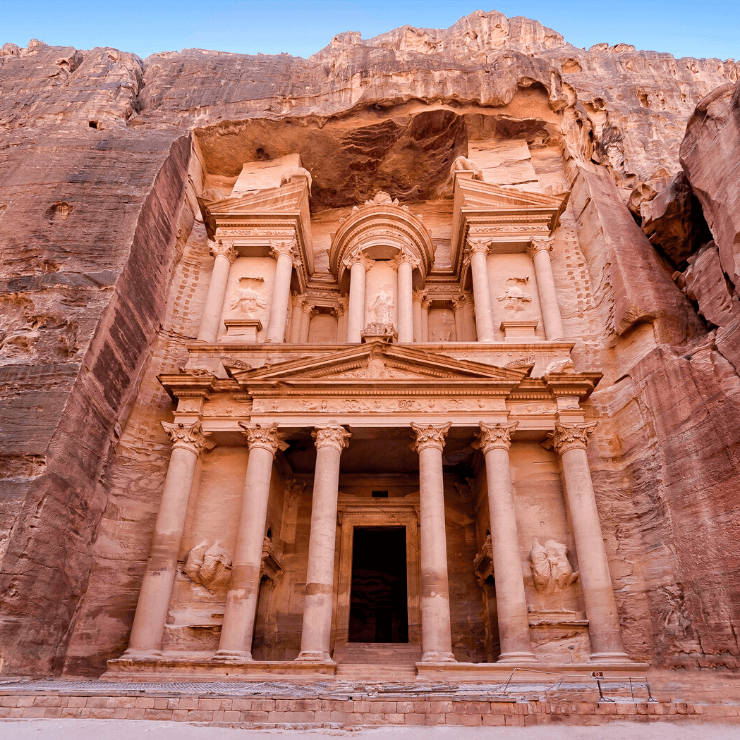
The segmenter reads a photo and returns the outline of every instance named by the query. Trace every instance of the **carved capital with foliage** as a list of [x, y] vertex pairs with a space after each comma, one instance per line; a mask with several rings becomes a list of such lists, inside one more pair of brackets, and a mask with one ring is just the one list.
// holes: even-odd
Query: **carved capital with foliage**
[[210, 251], [211, 255], [215, 257], [222, 256], [228, 259], [230, 264], [233, 264], [236, 259], [238, 254], [231, 240], [222, 240], [220, 239], [216, 242], [211, 242]]
[[298, 261], [294, 253], [295, 242], [293, 239], [288, 241], [272, 241], [270, 245], [271, 249], [270, 256], [277, 260], [280, 256], [285, 256], [289, 257], [294, 265], [298, 265]]
[[468, 238], [467, 243], [469, 249], [469, 253], [471, 257], [476, 254], [483, 253], [481, 254], [487, 255], [489, 250], [491, 240], [487, 238]]
[[573, 449], [579, 449], [586, 450], [588, 438], [592, 433], [597, 425], [596, 421], [591, 423], [567, 424], [556, 423], [554, 432], [548, 435], [548, 441], [556, 452], [561, 456], [566, 452]]
[[207, 438], [211, 434], [203, 432], [200, 419], [192, 423], [177, 422], [171, 423], [165, 422], [161, 422], [163, 428], [169, 436], [172, 443], [173, 449], [181, 448], [186, 449], [198, 455], [207, 446], [208, 442]]
[[328, 426], [326, 427], [318, 427], [311, 433], [317, 449], [328, 446], [333, 447], [340, 452], [349, 445], [348, 441], [352, 434], [341, 426]]
[[434, 447], [441, 451], [444, 449], [446, 437], [451, 426], [451, 422], [442, 425], [422, 424], [417, 424], [412, 422], [411, 426], [416, 435], [416, 439], [413, 445], [414, 449], [418, 452], [428, 447]]
[[488, 425], [481, 421], [479, 424], [481, 430], [478, 436], [478, 445], [484, 454], [493, 449], [503, 449], [508, 451], [511, 445], [511, 436], [518, 425], [518, 421], [506, 424], [500, 424]]
[[375, 261], [368, 257], [358, 250], [351, 255], [348, 255], [343, 261], [344, 266], [348, 269], [350, 269], [356, 264], [362, 264], [366, 271], [370, 269], [375, 263]]
[[278, 424], [275, 423], [267, 427], [263, 427], [258, 424], [253, 427], [249, 426], [244, 422], [238, 422], [243, 430], [243, 434], [247, 437], [249, 450], [259, 447], [268, 450], [274, 456], [279, 449], [283, 450], [287, 449], [289, 445], [284, 441], [284, 435], [278, 432]]
[[421, 260], [413, 253], [411, 249], [405, 247], [398, 251], [389, 264], [394, 270], [398, 270], [401, 264], [406, 263], [411, 264], [412, 269], [416, 269], [421, 265]]
[[531, 238], [531, 241], [527, 248], [528, 255], [532, 258], [539, 252], [542, 251], [548, 252], [552, 251], [554, 241], [554, 237], [538, 237], [536, 236]]

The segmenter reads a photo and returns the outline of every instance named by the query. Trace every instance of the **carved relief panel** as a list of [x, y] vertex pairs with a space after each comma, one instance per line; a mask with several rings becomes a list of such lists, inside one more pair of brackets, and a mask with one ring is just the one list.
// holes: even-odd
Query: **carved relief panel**
[[372, 266], [367, 272], [366, 279], [365, 302], [365, 326], [372, 324], [392, 324], [397, 330], [397, 284], [398, 280], [396, 271], [392, 268], [389, 260], [376, 260]]
[[222, 342], [228, 333], [230, 340], [238, 341], [242, 329], [237, 325], [226, 326], [232, 322], [258, 321], [262, 324], [256, 335], [257, 342], [262, 342], [265, 336], [270, 316], [270, 306], [273, 287], [276, 263], [272, 257], [238, 257], [230, 269], [218, 338]]

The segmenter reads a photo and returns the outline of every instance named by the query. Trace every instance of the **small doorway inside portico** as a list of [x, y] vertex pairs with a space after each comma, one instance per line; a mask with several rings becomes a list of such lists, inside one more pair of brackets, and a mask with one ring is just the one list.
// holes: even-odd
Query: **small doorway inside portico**
[[409, 643], [409, 623], [407, 591], [406, 527], [354, 527], [349, 620], [349, 642], [360, 643]]

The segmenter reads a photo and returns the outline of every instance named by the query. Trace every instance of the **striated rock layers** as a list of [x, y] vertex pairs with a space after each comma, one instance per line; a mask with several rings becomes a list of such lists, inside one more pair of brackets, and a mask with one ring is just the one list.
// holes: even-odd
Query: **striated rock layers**
[[[481, 138], [526, 143], [532, 157], [497, 161], [506, 186], [571, 195], [560, 222], [570, 231], [554, 260], [567, 301], [564, 318], [577, 371], [595, 369], [605, 374], [589, 405], [600, 424], [591, 444], [590, 459], [625, 640], [630, 655], [663, 667], [736, 667], [740, 653], [740, 567], [737, 481], [740, 475], [740, 336], [737, 286], [740, 275], [740, 66], [732, 61], [680, 59], [623, 45], [577, 49], [536, 21], [477, 11], [445, 31], [404, 27], [367, 41], [355, 33], [340, 34], [312, 58], [240, 55], [198, 50], [156, 54], [146, 60], [110, 48], [83, 51], [31, 42], [26, 50], [7, 43], [0, 51], [0, 556], [0, 654], [3, 674], [99, 675], [127, 643], [170, 450], [158, 421], [170, 419], [172, 403], [155, 378], [184, 364], [206, 293], [198, 283], [208, 246], [196, 198], [228, 195], [244, 164], [297, 152], [312, 177], [311, 210], [318, 223], [324, 210], [353, 207], [382, 190], [403, 203], [450, 201], [449, 165]], [[317, 238], [317, 271], [326, 271]]]

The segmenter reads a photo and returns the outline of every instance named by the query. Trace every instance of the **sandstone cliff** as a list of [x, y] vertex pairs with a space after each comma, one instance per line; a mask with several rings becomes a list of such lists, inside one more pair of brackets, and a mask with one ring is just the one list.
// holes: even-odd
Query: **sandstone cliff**
[[[737, 485], [740, 466], [737, 288], [740, 203], [738, 196], [738, 63], [679, 58], [622, 45], [578, 49], [535, 21], [479, 11], [443, 31], [405, 27], [367, 41], [346, 32], [308, 60], [284, 56], [249, 56], [198, 50], [153, 55], [146, 60], [112, 49], [77, 50], [32, 42], [25, 50], [6, 44], [0, 52], [0, 250], [0, 300], [3, 319], [0, 337], [0, 469], [0, 642], [4, 673], [101, 673], [105, 659], [120, 653], [127, 639], [168, 450], [155, 425], [171, 408], [154, 376], [177, 366], [197, 328], [189, 296], [172, 292], [206, 253], [204, 228], [196, 220], [196, 195], [232, 185], [243, 162], [299, 151], [313, 177], [312, 210], [352, 205], [381, 187], [406, 202], [444, 196], [450, 163], [483, 130], [518, 139], [543, 152], [538, 165], [545, 181], [552, 150], [565, 162], [567, 181], [551, 176], [547, 188], [572, 191], [566, 218], [577, 231], [584, 276], [593, 286], [592, 334], [579, 339], [575, 357], [581, 368], [611, 367], [592, 403], [603, 422], [590, 452], [628, 649], [663, 666], [736, 665], [739, 653]], [[692, 198], [697, 197], [715, 244], [699, 245], [705, 224], [693, 213], [692, 245], [654, 250], [625, 204], [649, 204], [679, 170], [679, 152]]]

